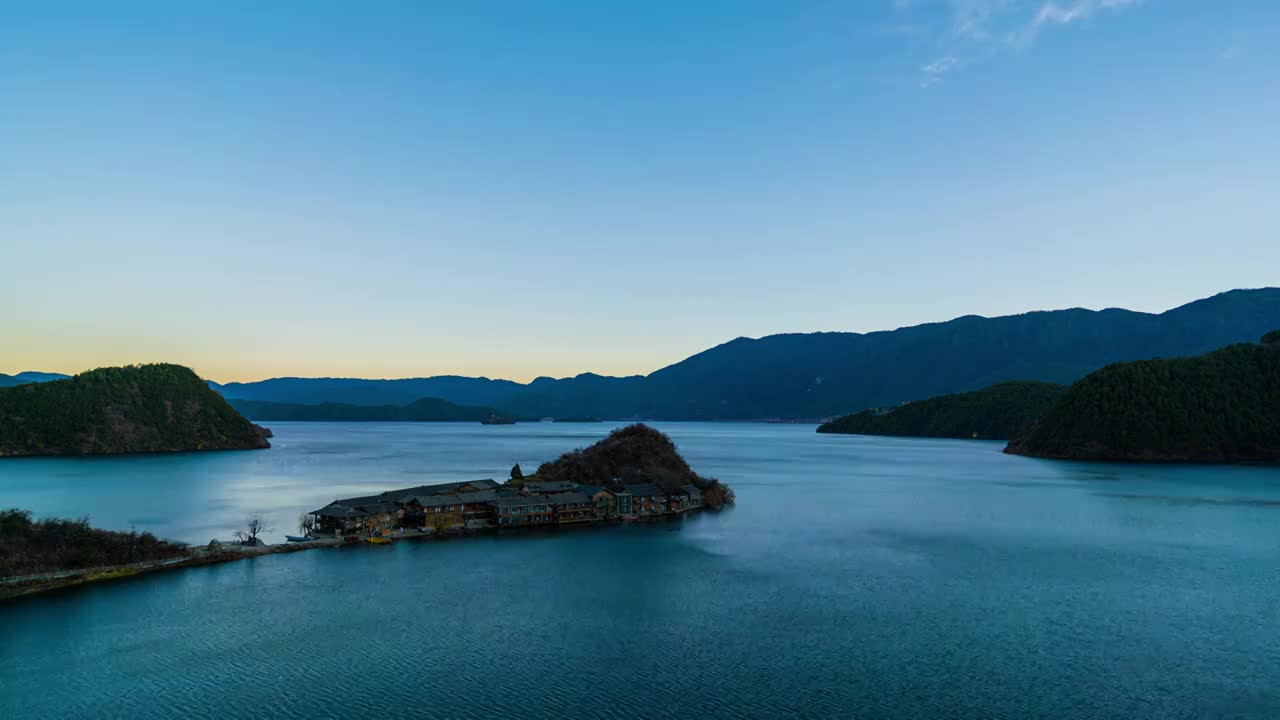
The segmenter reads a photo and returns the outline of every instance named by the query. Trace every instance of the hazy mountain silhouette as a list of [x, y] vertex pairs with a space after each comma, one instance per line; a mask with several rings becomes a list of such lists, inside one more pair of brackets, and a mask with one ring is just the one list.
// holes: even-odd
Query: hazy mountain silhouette
[[1008, 380], [1035, 380], [1068, 384], [1111, 362], [1201, 354], [1231, 343], [1252, 341], [1280, 324], [1280, 288], [1230, 291], [1157, 314], [1118, 309], [1041, 311], [993, 318], [974, 316], [881, 332], [785, 334], [727, 342], [645, 376], [607, 377], [589, 373], [566, 379], [541, 378], [528, 383], [451, 376], [397, 380], [319, 379], [282, 378], [252, 383], [232, 383], [220, 388], [227, 397], [297, 403], [404, 404], [423, 397], [438, 397], [453, 403], [494, 407], [528, 416], [591, 416], [607, 418], [704, 419], [821, 418], [945, 394], [975, 390]]
[[11, 375], [0, 373], [0, 387], [10, 387], [19, 385], [65, 379], [70, 376], [58, 373], [47, 373], [31, 371], [26, 371]]

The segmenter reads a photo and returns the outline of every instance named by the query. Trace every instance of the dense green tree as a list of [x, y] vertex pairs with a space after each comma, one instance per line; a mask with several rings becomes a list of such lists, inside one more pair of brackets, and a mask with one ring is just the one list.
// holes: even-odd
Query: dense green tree
[[953, 438], [1006, 439], [1015, 437], [1051, 408], [1066, 390], [1065, 386], [1049, 383], [1024, 381], [1003, 383], [973, 392], [941, 396], [911, 403], [896, 408], [867, 410], [824, 423], [817, 432], [826, 433]]
[[1075, 459], [1185, 462], [1280, 462], [1280, 344], [1239, 343], [1201, 356], [1114, 364], [1092, 374], [1074, 384], [1045, 416], [1009, 445], [1007, 452], [1044, 457]]
[[247, 421], [188, 368], [169, 363], [96, 369], [67, 379], [0, 389], [0, 455], [60, 455], [162, 452], [269, 447], [269, 432]]

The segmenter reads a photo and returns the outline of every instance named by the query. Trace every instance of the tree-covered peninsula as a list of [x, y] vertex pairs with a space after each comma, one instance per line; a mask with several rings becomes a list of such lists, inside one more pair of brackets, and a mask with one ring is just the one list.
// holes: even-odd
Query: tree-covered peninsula
[[1267, 333], [1262, 344], [1236, 344], [1201, 356], [1122, 363], [1106, 367], [1076, 382], [1047, 414], [1007, 446], [1007, 453], [1061, 459], [1156, 462], [1280, 462], [1280, 332]]
[[702, 491], [707, 508], [720, 509], [735, 502], [733, 490], [717, 479], [704, 477], [695, 472], [680, 454], [669, 436], [649, 426], [638, 423], [614, 430], [605, 438], [586, 448], [574, 450], [540, 466], [534, 476], [518, 478], [523, 481], [567, 482], [620, 488], [626, 485], [651, 484], [665, 492], [674, 492], [687, 485], [692, 485]]
[[888, 409], [871, 409], [845, 416], [820, 425], [817, 432], [824, 433], [946, 438], [1010, 439], [1020, 434], [1054, 405], [1068, 389], [1064, 386], [1051, 383], [1028, 381], [1014, 381], [998, 384], [978, 391], [940, 396]]
[[67, 379], [0, 389], [0, 456], [57, 455], [87, 455], [269, 448], [270, 431], [247, 421], [190, 369], [170, 363], [94, 369]]

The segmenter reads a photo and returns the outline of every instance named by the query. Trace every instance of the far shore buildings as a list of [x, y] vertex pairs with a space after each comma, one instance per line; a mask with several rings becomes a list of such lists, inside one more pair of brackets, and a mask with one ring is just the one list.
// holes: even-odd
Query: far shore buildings
[[665, 491], [653, 484], [613, 485], [615, 489], [564, 482], [529, 481], [519, 485], [506, 485], [487, 479], [463, 482], [418, 486], [371, 495], [337, 500], [311, 513], [313, 533], [339, 535], [390, 535], [398, 529], [422, 530], [439, 533], [473, 530], [576, 525], [620, 520], [627, 521], [678, 515], [703, 509], [703, 495], [697, 487], [688, 484], [674, 491]]

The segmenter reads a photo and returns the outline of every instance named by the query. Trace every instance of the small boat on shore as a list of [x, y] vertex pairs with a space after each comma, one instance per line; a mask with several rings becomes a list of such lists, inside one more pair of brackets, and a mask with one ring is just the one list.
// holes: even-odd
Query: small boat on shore
[[286, 540], [289, 542], [306, 542], [311, 540], [311, 537], [299, 536], [285, 535]]
[[366, 543], [367, 542], [371, 544], [376, 544], [380, 545], [385, 544], [391, 544], [392, 542], [391, 538], [381, 537], [371, 537], [366, 539]]

